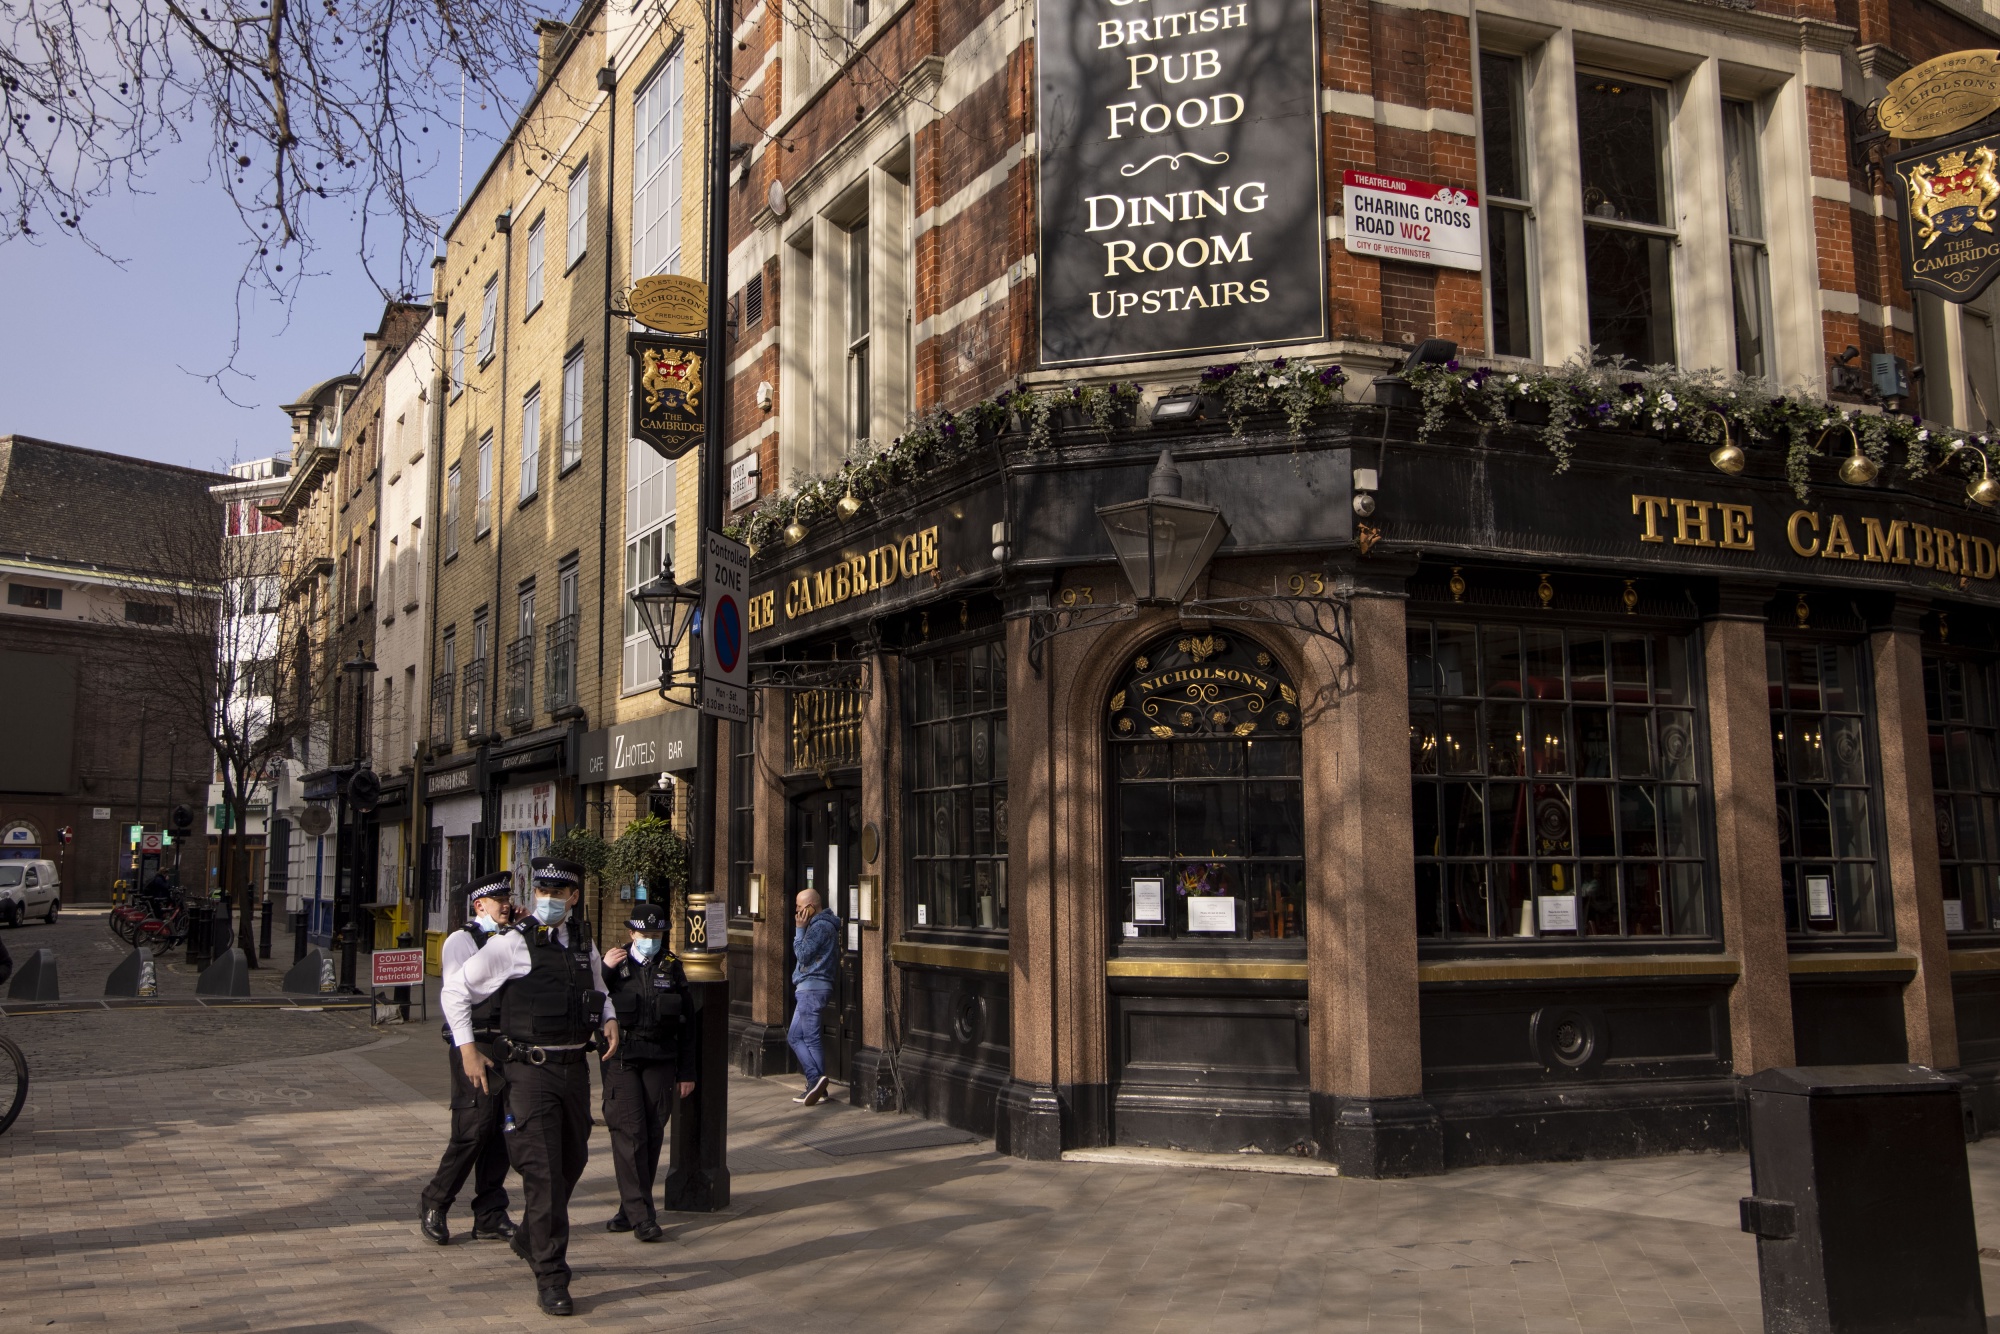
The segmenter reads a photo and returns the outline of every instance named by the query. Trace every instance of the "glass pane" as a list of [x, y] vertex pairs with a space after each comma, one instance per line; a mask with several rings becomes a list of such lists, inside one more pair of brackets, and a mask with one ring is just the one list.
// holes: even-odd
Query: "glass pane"
[[1608, 710], [1600, 708], [1579, 708], [1572, 711], [1577, 732], [1576, 742], [1579, 776], [1586, 777], [1607, 778], [1612, 776], [1611, 758], [1610, 715]]
[[[1534, 868], [1534, 889], [1536, 898], [1574, 896], [1577, 892], [1577, 867], [1564, 863], [1537, 863]], [[1581, 929], [1551, 928], [1542, 921], [1541, 910], [1537, 905], [1534, 920], [1541, 934], [1551, 934], [1560, 939], [1573, 939], [1581, 933]], [[1580, 924], [1582, 905], [1578, 904]]]
[[1872, 858], [1872, 838], [1869, 817], [1869, 793], [1864, 790], [1838, 790], [1831, 794], [1834, 819], [1834, 856]]
[[1723, 122], [1726, 209], [1729, 232], [1738, 237], [1759, 238], [1763, 236], [1761, 197], [1762, 182], [1758, 170], [1757, 120], [1755, 108], [1747, 102], [1725, 100], [1722, 105]]
[[1827, 791], [1808, 788], [1794, 789], [1797, 822], [1795, 827], [1796, 855], [1807, 857], [1826, 857], [1833, 853]]
[[1419, 858], [1442, 856], [1438, 804], [1439, 798], [1437, 784], [1420, 781], [1412, 784], [1412, 826], [1414, 855]]
[[1766, 330], [1770, 327], [1769, 310], [1768, 258], [1762, 244], [1731, 243], [1730, 252], [1734, 343], [1738, 371], [1747, 376], [1766, 376], [1769, 371]]
[[1579, 72], [1576, 76], [1580, 163], [1585, 217], [1662, 225], [1670, 223], [1665, 174], [1666, 112], [1664, 90], [1614, 77]]
[[1822, 683], [1825, 691], [1825, 708], [1830, 711], [1859, 712], [1862, 706], [1856, 683], [1856, 659], [1853, 645], [1822, 645], [1819, 650]]
[[1663, 237], [1604, 227], [1585, 227], [1585, 259], [1590, 335], [1599, 355], [1648, 366], [1675, 361], [1671, 273], [1672, 241]]
[[971, 782], [987, 782], [992, 777], [990, 740], [986, 717], [976, 717], [968, 723], [971, 761]]
[[1455, 774], [1476, 774], [1481, 772], [1481, 750], [1478, 740], [1477, 712], [1474, 706], [1446, 706], [1441, 710], [1442, 732], [1440, 740], [1441, 772]]
[[1947, 732], [1947, 749], [1949, 786], [1954, 789], [1965, 789], [1973, 786], [1970, 732], [1954, 728]]
[[1575, 790], [1575, 834], [1577, 851], [1585, 856], [1613, 857], [1618, 855], [1616, 829], [1613, 818], [1613, 788], [1606, 784], [1581, 784]]
[[1117, 759], [1120, 779], [1165, 779], [1170, 773], [1170, 749], [1168, 743], [1158, 742], [1122, 743], [1114, 747]]
[[1627, 857], [1651, 857], [1659, 855], [1657, 788], [1622, 785], [1618, 790], [1619, 800], [1619, 822], [1623, 854]]
[[1492, 870], [1492, 896], [1495, 916], [1494, 935], [1532, 937], [1535, 933], [1533, 898], [1530, 888], [1531, 864], [1526, 862], [1498, 863]]
[[1706, 898], [1704, 890], [1702, 869], [1698, 864], [1676, 863], [1668, 867], [1670, 895], [1671, 929], [1676, 935], [1700, 935], [1708, 933]]
[[2000, 785], [2000, 765], [1996, 765], [1995, 738], [1993, 733], [1984, 730], [1971, 733], [1972, 775], [1974, 784], [1982, 790], [1990, 790]]
[[1809, 646], [1787, 644], [1782, 646], [1784, 666], [1784, 678], [1789, 690], [1789, 706], [1795, 709], [1817, 710], [1821, 708], [1817, 653]]
[[1494, 355], [1524, 357], [1533, 356], [1532, 327], [1533, 294], [1531, 290], [1528, 249], [1528, 212], [1489, 202], [1487, 219], [1489, 254], [1487, 274], [1492, 315], [1489, 338]]
[[1421, 939], [1442, 936], [1444, 929], [1444, 916], [1441, 895], [1441, 868], [1435, 864], [1419, 864], [1416, 868], [1416, 893], [1417, 933]]
[[1476, 784], [1448, 783], [1441, 786], [1440, 829], [1444, 843], [1442, 856], [1479, 856], [1484, 854], [1484, 807], [1480, 786]]
[[1531, 845], [1527, 826], [1528, 808], [1525, 785], [1493, 783], [1488, 786], [1488, 821], [1491, 855], [1516, 857], [1530, 855]]
[[1792, 777], [1789, 756], [1788, 739], [1789, 733], [1785, 714], [1774, 712], [1771, 719], [1773, 763], [1777, 782], [1783, 784], [1790, 782]]
[[1861, 933], [1880, 933], [1881, 927], [1878, 918], [1873, 865], [1863, 863], [1846, 863], [1837, 868], [1836, 883], [1839, 899], [1839, 917], [1845, 931]]
[[1619, 776], [1623, 778], [1651, 777], [1653, 773], [1651, 745], [1651, 729], [1645, 713], [1620, 710], [1616, 727]]
[[1638, 636], [1619, 634], [1611, 638], [1611, 663], [1614, 700], [1621, 703], [1642, 704], [1649, 702], [1647, 690], [1648, 681], [1646, 640]]
[[1560, 699], [1565, 698], [1563, 637], [1559, 631], [1527, 630], [1525, 634], [1526, 648], [1525, 662], [1529, 697], [1539, 699]]
[[1244, 855], [1243, 834], [1242, 788], [1239, 784], [1182, 782], [1174, 784], [1175, 854], [1182, 857], [1235, 857]]
[[1488, 194], [1515, 199], [1527, 199], [1523, 159], [1524, 123], [1520, 79], [1521, 61], [1518, 57], [1480, 53], [1481, 134], [1485, 157], [1486, 187]]
[[1678, 781], [1694, 781], [1696, 777], [1694, 752], [1693, 713], [1662, 710], [1656, 716], [1659, 733], [1659, 758], [1662, 778]]
[[1303, 857], [1301, 788], [1298, 782], [1254, 782], [1245, 785], [1245, 810], [1248, 824], [1250, 856], [1287, 857]]
[[1698, 810], [1698, 789], [1684, 786], [1664, 786], [1658, 789], [1661, 820], [1662, 852], [1670, 857], [1697, 857], [1702, 854]]
[[1526, 770], [1522, 709], [1516, 707], [1488, 705], [1486, 721], [1486, 773], [1500, 777], [1523, 776]]
[[1661, 900], [1660, 869], [1656, 863], [1628, 863], [1625, 868], [1626, 928], [1630, 935], [1658, 935], [1664, 932]]
[[1518, 631], [1510, 627], [1489, 627], [1484, 628], [1481, 636], [1484, 652], [1485, 693], [1492, 698], [1520, 698], [1522, 694], [1521, 679], [1521, 651]]
[[1572, 815], [1567, 793], [1562, 786], [1554, 784], [1537, 784], [1533, 789], [1536, 855], [1546, 857], [1565, 855], [1573, 852]]
[[1410, 694], [1434, 694], [1436, 670], [1431, 654], [1431, 630], [1427, 624], [1417, 623], [1406, 626], [1407, 664]]
[[1621, 929], [1618, 874], [1616, 862], [1586, 863], [1579, 866], [1577, 874], [1578, 915], [1584, 935], [1619, 935]]
[[1796, 783], [1815, 783], [1828, 781], [1824, 737], [1820, 718], [1794, 715], [1791, 722], [1792, 730], [1788, 738], [1789, 752], [1789, 769], [1791, 780]]
[[1260, 863], [1251, 868], [1246, 886], [1249, 933], [1252, 939], [1299, 939], [1304, 937], [1303, 870], [1299, 863]]
[[1685, 636], [1661, 635], [1653, 639], [1654, 698], [1656, 703], [1685, 705], [1691, 703], [1689, 673], [1689, 641]]
[[963, 785], [972, 781], [972, 767], [970, 743], [970, 721], [961, 721], [951, 726], [953, 753], [952, 782]]
[[1173, 849], [1171, 832], [1172, 790], [1168, 785], [1123, 787], [1119, 795], [1121, 839], [1120, 852], [1122, 857], [1171, 855]]
[[[1963, 798], [1956, 819], [1953, 800], [1945, 795], [1934, 796], [1934, 819], [1941, 858], [1948, 861], [1961, 857], [1961, 826], [1963, 822]], [[1968, 852], [1973, 850], [1968, 846]]]
[[1569, 663], [1572, 697], [1579, 701], [1602, 701], [1606, 699], [1606, 655], [1604, 637], [1598, 634], [1578, 634], [1573, 632], [1570, 636], [1569, 651]]
[[[1477, 864], [1459, 864], [1446, 867], [1448, 889], [1447, 908], [1449, 930], [1455, 934], [1485, 936], [1489, 934], [1489, 909], [1485, 866]], [[1524, 863], [1504, 864], [1500, 873], [1504, 878], [1510, 869], [1524, 869]]]
[[1197, 778], [1238, 776], [1242, 774], [1245, 746], [1235, 741], [1216, 741], [1212, 742], [1173, 742], [1175, 778]]
[[1440, 624], [1436, 630], [1436, 658], [1438, 687], [1441, 693], [1454, 696], [1470, 696], [1479, 694], [1478, 659], [1474, 627], [1467, 625]]
[[1263, 740], [1252, 740], [1244, 743], [1248, 773], [1254, 776], [1297, 776], [1300, 772], [1300, 742], [1295, 738], [1268, 738]]
[[1944, 730], [1935, 727], [1929, 730], [1927, 740], [1932, 780], [1934, 789], [1947, 789], [1951, 786], [1947, 763], [1947, 751]]
[[1571, 773], [1568, 743], [1566, 733], [1567, 711], [1559, 707], [1543, 707], [1531, 708], [1531, 732], [1535, 772], [1539, 774], [1558, 775]]

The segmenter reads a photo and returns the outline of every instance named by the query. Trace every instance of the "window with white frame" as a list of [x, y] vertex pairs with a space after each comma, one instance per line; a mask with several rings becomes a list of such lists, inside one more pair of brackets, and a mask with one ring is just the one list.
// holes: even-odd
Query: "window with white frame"
[[523, 400], [520, 445], [519, 498], [525, 500], [537, 495], [539, 483], [540, 404], [540, 386], [529, 388]]
[[465, 351], [466, 331], [465, 320], [462, 315], [454, 323], [452, 330], [449, 363], [449, 387], [452, 397], [456, 398], [463, 390], [465, 383]]
[[489, 279], [484, 289], [482, 300], [481, 322], [478, 341], [478, 364], [484, 366], [494, 355], [498, 300], [498, 275]]
[[1758, 149], [1759, 110], [1749, 102], [1725, 99], [1722, 104], [1726, 203], [1729, 234], [1735, 358], [1737, 371], [1747, 375], [1768, 376], [1772, 369], [1769, 348], [1771, 322], [1768, 248], [1764, 223]]
[[530, 227], [527, 238], [525, 300], [527, 313], [532, 314], [543, 302], [544, 283], [545, 219], [544, 215], [537, 217]]
[[566, 471], [581, 462], [583, 445], [584, 351], [580, 346], [569, 353], [563, 364], [562, 377], [560, 471]]
[[865, 217], [848, 231], [845, 238], [846, 260], [846, 410], [848, 439], [858, 442], [869, 440], [871, 432], [869, 341], [870, 320], [869, 231], [867, 221]]
[[627, 693], [655, 686], [659, 675], [659, 658], [629, 593], [651, 580], [672, 555], [675, 526], [675, 467], [642, 442], [632, 441], [627, 447], [626, 521], [623, 682]]
[[387, 620], [392, 619], [397, 607], [396, 594], [399, 571], [399, 559], [398, 538], [391, 537], [388, 559], [382, 565], [380, 600]]
[[1523, 61], [1519, 57], [1483, 52], [1480, 57], [1481, 127], [1487, 231], [1488, 350], [1495, 355], [1533, 356], [1533, 289], [1530, 275], [1533, 220]]
[[1575, 80], [1580, 173], [1585, 231], [1585, 269], [1590, 340], [1600, 357], [1622, 358], [1642, 366], [1676, 361], [1672, 268], [1676, 243], [1671, 188], [1669, 116], [1666, 88], [1625, 76], [1578, 70]]
[[677, 48], [635, 98], [634, 196], [632, 278], [679, 272], [681, 261], [682, 162], [684, 51]]
[[494, 437], [490, 429], [479, 441], [477, 452], [477, 505], [475, 519], [475, 537], [483, 536], [490, 530], [492, 522], [492, 496]]
[[459, 522], [461, 487], [461, 465], [454, 463], [448, 469], [444, 499], [445, 559], [455, 558], [458, 553], [459, 539]]
[[587, 160], [576, 168], [569, 178], [566, 203], [566, 224], [565, 269], [573, 266], [587, 253], [588, 212], [590, 169]]

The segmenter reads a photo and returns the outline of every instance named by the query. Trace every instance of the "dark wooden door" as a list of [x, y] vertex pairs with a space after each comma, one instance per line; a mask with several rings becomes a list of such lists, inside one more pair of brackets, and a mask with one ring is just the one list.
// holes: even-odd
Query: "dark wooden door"
[[[851, 923], [858, 901], [860, 826], [860, 792], [853, 788], [832, 788], [802, 796], [793, 801], [787, 907], [795, 907], [797, 895], [810, 887], [840, 919], [839, 961], [832, 997], [822, 1016], [822, 1045], [827, 1072], [836, 1082], [849, 1083], [862, 1032], [860, 931]], [[787, 940], [787, 978], [796, 961]]]

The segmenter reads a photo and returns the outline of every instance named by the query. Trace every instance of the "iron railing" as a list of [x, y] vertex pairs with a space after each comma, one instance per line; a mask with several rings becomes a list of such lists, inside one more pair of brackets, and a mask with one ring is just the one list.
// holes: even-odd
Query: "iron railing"
[[551, 712], [572, 706], [577, 702], [576, 656], [579, 615], [574, 613], [559, 618], [550, 626], [547, 641], [544, 685], [547, 709]]
[[434, 749], [449, 749], [453, 741], [454, 672], [444, 671], [434, 677], [431, 689], [430, 716], [430, 740]]
[[529, 724], [534, 716], [532, 689], [532, 673], [534, 646], [534, 635], [530, 632], [517, 638], [508, 645], [505, 664], [504, 722], [509, 726], [520, 727]]
[[485, 708], [487, 661], [483, 656], [468, 663], [463, 670], [463, 712], [466, 737], [476, 740], [484, 736], [487, 730], [487, 717]]

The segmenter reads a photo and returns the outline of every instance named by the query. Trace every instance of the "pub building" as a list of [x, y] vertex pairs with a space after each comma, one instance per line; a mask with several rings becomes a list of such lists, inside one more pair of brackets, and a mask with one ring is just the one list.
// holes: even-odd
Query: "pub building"
[[816, 889], [843, 920], [839, 986], [824, 1023], [830, 1072], [857, 1105], [942, 1118], [1034, 1159], [1105, 1144], [1316, 1156], [1355, 1176], [1742, 1145], [1744, 1077], [1789, 1064], [1910, 1061], [1965, 1074], [1972, 1126], [2000, 1121], [2000, 606], [1983, 445], [1914, 476], [1875, 446], [1800, 448], [1737, 430], [1726, 451], [1682, 421], [1618, 429], [1586, 412], [1553, 457], [1545, 418], [1479, 419], [1424, 398], [1422, 376], [1471, 369], [1532, 378], [1579, 357], [1719, 371], [1745, 396], [1923, 417], [1946, 439], [1999, 400], [1990, 300], [1909, 294], [1899, 268], [1905, 208], [1872, 107], [1892, 78], [1937, 54], [2000, 45], [1995, 20], [1957, 5], [1860, 6], [1261, 3], [1172, 17], [1096, 0], [1057, 7], [887, 5], [863, 21], [868, 60], [833, 58], [760, 6], [741, 23], [729, 363], [732, 529], [754, 547], [748, 622], [755, 718], [725, 731], [716, 878], [729, 886], [733, 1059], [749, 1074], [785, 1071], [794, 897]]

